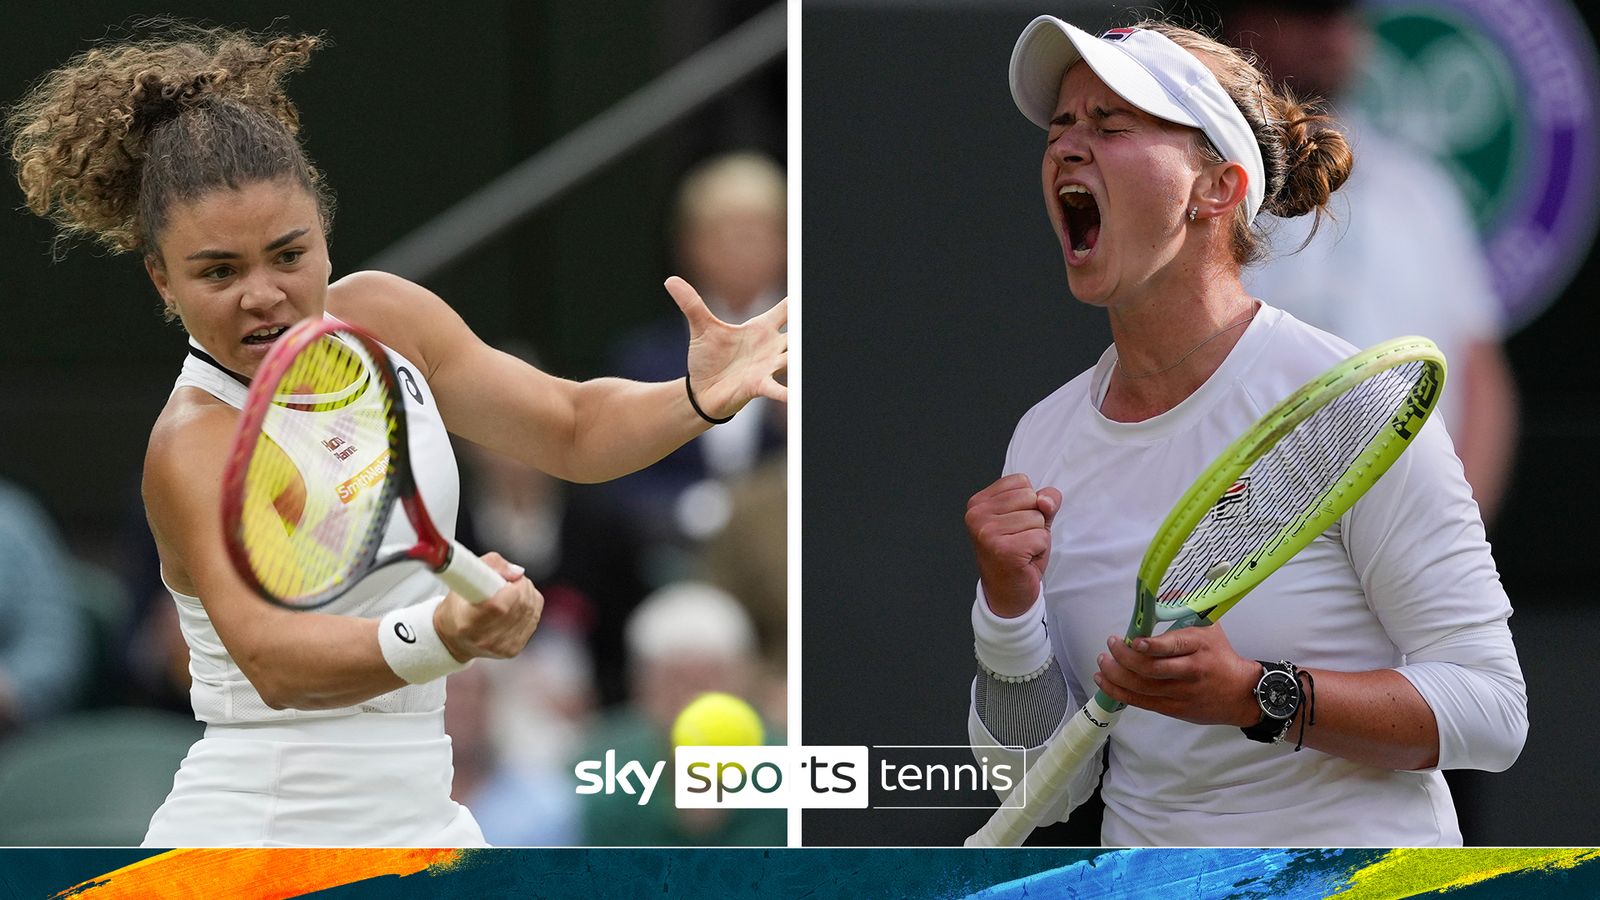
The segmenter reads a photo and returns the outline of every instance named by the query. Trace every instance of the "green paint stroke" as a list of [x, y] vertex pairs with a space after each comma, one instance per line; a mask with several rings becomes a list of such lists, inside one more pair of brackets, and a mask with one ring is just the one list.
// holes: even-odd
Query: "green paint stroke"
[[1561, 849], [1545, 848], [1436, 848], [1432, 849], [1395, 849], [1370, 865], [1354, 871], [1346, 888], [1329, 896], [1341, 900], [1396, 900], [1430, 892], [1451, 890], [1508, 874], [1571, 869], [1600, 857], [1600, 850], [1592, 848]]

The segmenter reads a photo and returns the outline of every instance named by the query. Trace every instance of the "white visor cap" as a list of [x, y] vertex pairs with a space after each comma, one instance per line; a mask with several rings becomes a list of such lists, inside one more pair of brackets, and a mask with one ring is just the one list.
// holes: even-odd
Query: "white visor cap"
[[1049, 129], [1064, 74], [1081, 58], [1112, 91], [1146, 113], [1171, 122], [1200, 129], [1225, 159], [1242, 165], [1247, 173], [1247, 223], [1252, 223], [1264, 200], [1265, 174], [1259, 146], [1247, 121], [1213, 74], [1198, 58], [1158, 32], [1133, 28], [1114, 28], [1098, 38], [1056, 17], [1045, 15], [1035, 19], [1022, 31], [1011, 56], [1009, 76], [1013, 99], [1026, 117], [1041, 128]]

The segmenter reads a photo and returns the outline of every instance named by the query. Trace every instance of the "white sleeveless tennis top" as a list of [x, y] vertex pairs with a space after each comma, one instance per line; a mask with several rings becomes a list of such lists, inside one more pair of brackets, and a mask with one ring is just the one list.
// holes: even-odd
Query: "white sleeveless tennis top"
[[[199, 599], [168, 588], [177, 605], [181, 629], [190, 651], [191, 699], [196, 719], [213, 725], [343, 716], [373, 712], [428, 712], [442, 709], [445, 691], [443, 678], [423, 685], [409, 685], [350, 707], [312, 711], [269, 708], [225, 649]], [[433, 522], [446, 538], [454, 535], [459, 497], [459, 477], [456, 461], [433, 395], [417, 366], [392, 350], [387, 350], [403, 391], [414, 477]], [[385, 567], [366, 578], [319, 612], [371, 618], [445, 594], [446, 588], [419, 563], [407, 561]], [[192, 353], [187, 356], [173, 389], [196, 387], [239, 409], [244, 403], [248, 389], [212, 361]], [[397, 503], [385, 534], [379, 558], [414, 544], [417, 535]], [[349, 459], [352, 476], [368, 466], [386, 446], [358, 447]], [[292, 458], [304, 453], [328, 453], [327, 447], [286, 447]]]

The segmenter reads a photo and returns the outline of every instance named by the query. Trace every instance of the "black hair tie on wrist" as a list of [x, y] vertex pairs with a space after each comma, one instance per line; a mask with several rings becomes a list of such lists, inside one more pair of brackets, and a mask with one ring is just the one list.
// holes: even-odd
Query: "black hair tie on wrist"
[[687, 373], [684, 380], [689, 403], [695, 412], [705, 421], [713, 425], [723, 424], [731, 420], [735, 416], [731, 415], [720, 418], [712, 417], [703, 410], [698, 403], [689, 380]]
[[1302, 674], [1307, 682], [1302, 693], [1306, 703], [1305, 713], [1302, 717], [1297, 742], [1294, 751], [1299, 752], [1303, 747], [1305, 732], [1309, 718], [1309, 724], [1314, 726], [1315, 696], [1314, 678], [1310, 672], [1304, 669], [1297, 669], [1295, 673], [1297, 680]]

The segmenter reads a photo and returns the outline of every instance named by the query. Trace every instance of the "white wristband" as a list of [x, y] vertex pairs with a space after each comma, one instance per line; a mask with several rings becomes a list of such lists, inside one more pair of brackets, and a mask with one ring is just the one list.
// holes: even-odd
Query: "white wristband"
[[412, 684], [422, 684], [464, 669], [469, 663], [458, 662], [444, 644], [434, 625], [434, 611], [445, 598], [441, 597], [389, 612], [379, 621], [379, 640], [381, 652], [391, 669], [404, 680]]
[[1044, 604], [1038, 597], [1026, 613], [1014, 618], [1002, 618], [991, 611], [980, 585], [972, 611], [976, 656], [984, 669], [1003, 680], [1030, 680], [1043, 672], [1052, 657], [1052, 650], [1045, 625]]

